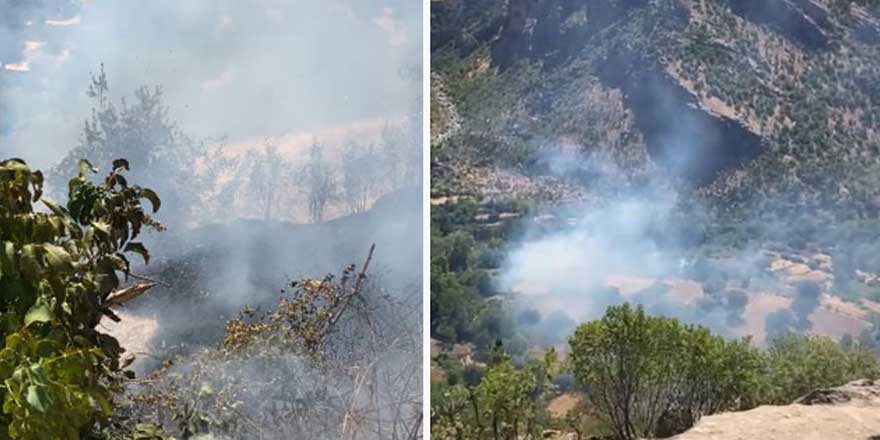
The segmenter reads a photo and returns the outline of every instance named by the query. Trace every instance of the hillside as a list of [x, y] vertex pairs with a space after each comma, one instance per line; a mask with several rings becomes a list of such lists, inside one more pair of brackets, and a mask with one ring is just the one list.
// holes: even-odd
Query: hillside
[[683, 0], [667, 2], [636, 0], [581, 3], [561, 0], [513, 1], [432, 2], [434, 172], [436, 178], [445, 183], [442, 164], [453, 159], [492, 165], [526, 166], [540, 160], [540, 152], [574, 149], [596, 161], [607, 162], [626, 175], [656, 174], [655, 169], [695, 184], [713, 196], [745, 197], [757, 192], [797, 189], [866, 200], [877, 195], [865, 176], [876, 169], [880, 130], [877, 62], [880, 21], [876, 1], [776, 0], [765, 2], [731, 2], [723, 0]]
[[[572, 1], [437, 1], [432, 3], [432, 197], [434, 222], [468, 228], [496, 254], [508, 254], [520, 238], [568, 230], [583, 220], [585, 212], [612, 209], [621, 198], [672, 199], [658, 225], [646, 225], [646, 233], [665, 235], [658, 251], [669, 261], [709, 259], [723, 266], [731, 259], [755, 259], [754, 254], [786, 254], [804, 265], [816, 254], [829, 255], [830, 294], [855, 301], [880, 299], [861, 274], [878, 272], [876, 228], [880, 202], [880, 120], [878, 114], [880, 11], [878, 2], [814, 0], [754, 2], [716, 0], [571, 2]], [[753, 286], [754, 293], [767, 293], [767, 286]], [[762, 265], [759, 275], [778, 270]]]
[[244, 307], [260, 308], [271, 306], [280, 296], [279, 287], [298, 277], [321, 277], [323, 267], [344, 267], [366, 257], [371, 245], [376, 243], [376, 253], [372, 265], [376, 282], [389, 292], [404, 294], [403, 302], [415, 302], [419, 298], [413, 294], [421, 284], [420, 244], [404, 238], [418, 235], [421, 222], [420, 212], [403, 208], [417, 203], [421, 195], [417, 188], [407, 188], [383, 197], [369, 211], [318, 224], [297, 224], [253, 220], [205, 226], [176, 237], [159, 237], [161, 246], [168, 253], [149, 265], [147, 275], [168, 285], [158, 285], [122, 309], [125, 319], [120, 325], [104, 319], [102, 326], [119, 339], [123, 347], [144, 354], [137, 359], [136, 371], [143, 372], [151, 370], [172, 353], [186, 352], [215, 343], [222, 337], [226, 320], [236, 317]]
[[[536, 438], [547, 430], [566, 436], [612, 438], [671, 437], [698, 423], [696, 430], [745, 411], [787, 418], [783, 405], [813, 389], [833, 387], [875, 375], [880, 344], [880, 120], [880, 2], [873, 0], [604, 0], [585, 2], [566, 0], [432, 0], [431, 153], [432, 228], [431, 331], [438, 348], [432, 367], [438, 438], [485, 438], [491, 431], [477, 405], [517, 409], [494, 412], [515, 432]], [[729, 371], [692, 385], [719, 399], [726, 384], [736, 384], [728, 402], [705, 403], [705, 395], [671, 392], [661, 409], [640, 401], [640, 393], [592, 395], [598, 385], [623, 379], [590, 363], [592, 358], [634, 355], [615, 344], [602, 345], [609, 314], [628, 303], [651, 317], [717, 335], [724, 343], [749, 352], [762, 361], [732, 363], [749, 371]], [[837, 359], [856, 358], [863, 363], [838, 370], [810, 361], [820, 352]], [[641, 421], [631, 423], [610, 402], [630, 408]], [[585, 393], [585, 406], [572, 404], [571, 393]], [[848, 409], [799, 409], [841, 415]], [[803, 428], [820, 435], [844, 418], [820, 428]], [[675, 375], [657, 381], [689, 381], [693, 376]], [[569, 364], [568, 354], [584, 360], [580, 369]], [[734, 438], [776, 438], [752, 433]], [[693, 410], [691, 398], [708, 405]]]
[[[809, 264], [804, 273], [826, 266], [818, 281], [826, 293], [863, 304], [868, 313], [876, 306], [870, 274], [880, 271], [875, 233], [880, 205], [880, 88], [880, 4], [871, 1], [775, 0], [768, 2], [736, 2], [713, 0], [571, 2], [558, 0], [534, 1], [432, 2], [432, 202], [434, 223], [467, 230], [502, 257], [487, 269], [498, 269], [523, 236], [542, 237], [577, 228], [590, 211], [615, 210], [621, 199], [634, 198], [652, 203], [665, 198], [643, 228], [652, 249], [672, 261], [708, 261], [716, 267], [745, 264], [742, 259], [766, 261], [743, 277], [723, 275], [722, 288], [769, 274], [784, 285], [794, 285], [770, 260], [786, 255], [789, 264]], [[753, 293], [774, 293], [785, 287], [761, 285], [746, 288]], [[681, 274], [665, 268], [659, 282]], [[828, 260], [809, 262], [817, 254]], [[510, 291], [510, 283], [495, 288]]]

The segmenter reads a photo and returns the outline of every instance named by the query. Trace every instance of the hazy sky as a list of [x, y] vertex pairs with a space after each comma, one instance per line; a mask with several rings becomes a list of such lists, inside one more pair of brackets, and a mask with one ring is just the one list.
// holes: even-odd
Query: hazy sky
[[233, 144], [294, 133], [307, 133], [387, 118], [398, 118], [415, 107], [420, 87], [409, 71], [421, 64], [421, 2], [409, 0], [306, 0], [296, 1], [264, 0], [244, 2], [236, 0], [152, 0], [148, 2], [116, 2], [97, 0], [78, 2], [46, 0], [36, 5], [0, 0], [5, 16], [0, 22], [0, 37], [5, 39], [0, 55], [0, 156], [20, 156], [39, 167], [51, 167], [76, 141], [91, 104], [85, 93], [91, 75], [103, 61], [113, 96], [129, 95], [138, 85], [163, 85], [173, 118], [190, 134], [201, 136], [228, 136]]

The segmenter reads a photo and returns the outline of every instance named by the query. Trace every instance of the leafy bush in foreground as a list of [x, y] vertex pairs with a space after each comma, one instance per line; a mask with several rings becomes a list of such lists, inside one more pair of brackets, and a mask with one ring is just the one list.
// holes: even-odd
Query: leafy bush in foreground
[[534, 367], [526, 368], [518, 368], [508, 360], [503, 360], [490, 368], [477, 386], [471, 387], [461, 384], [450, 386], [433, 386], [431, 408], [432, 414], [431, 437], [441, 439], [495, 439], [533, 438], [540, 430], [537, 422], [539, 402], [535, 397], [538, 391], [538, 374]]
[[880, 366], [874, 354], [856, 343], [847, 349], [829, 338], [791, 334], [776, 338], [768, 349], [769, 381], [771, 388], [767, 403], [778, 404], [788, 404], [810, 392], [820, 388], [838, 386], [857, 379], [880, 379]]
[[[111, 415], [113, 392], [117, 390], [124, 363], [120, 363], [121, 348], [115, 339], [94, 329], [103, 316], [118, 319], [108, 307], [108, 299], [120, 283], [118, 273], [128, 275], [130, 265], [125, 253], [139, 253], [146, 262], [149, 258], [146, 248], [137, 239], [143, 228], [163, 228], [141, 206], [141, 199], [150, 199], [155, 213], [161, 202], [152, 190], [129, 185], [123, 175], [128, 168], [127, 160], [115, 160], [113, 169], [102, 183], [96, 184], [87, 179], [87, 173], [95, 171], [88, 162], [81, 162], [79, 176], [69, 181], [69, 200], [65, 208], [42, 198], [43, 175], [16, 158], [0, 162], [0, 400], [3, 406], [0, 416], [0, 439], [42, 440], [49, 439], [75, 440], [86, 437], [93, 427]], [[48, 210], [36, 210], [36, 202], [41, 202]]]
[[727, 340], [701, 327], [684, 325], [674, 319], [648, 316], [641, 306], [635, 308], [625, 305], [610, 307], [603, 319], [581, 325], [570, 339], [573, 372], [592, 404], [592, 413], [617, 439], [632, 439], [668, 436], [689, 429], [702, 416], [724, 411], [742, 410], [765, 404], [787, 404], [810, 391], [820, 388], [838, 386], [857, 379], [874, 379], [880, 377], [880, 364], [873, 354], [856, 346], [846, 348], [827, 338], [797, 335], [786, 336], [774, 340], [766, 351], [750, 345], [749, 339]]
[[573, 370], [578, 382], [587, 387], [597, 416], [621, 439], [634, 439], [654, 436], [665, 430], [680, 431], [688, 427], [701, 416], [723, 410], [733, 410], [754, 402], [759, 391], [759, 376], [763, 365], [759, 351], [749, 346], [748, 340], [728, 341], [703, 328], [683, 325], [674, 319], [648, 316], [642, 307], [632, 308], [625, 304], [609, 308], [604, 318], [580, 326], [570, 340]]

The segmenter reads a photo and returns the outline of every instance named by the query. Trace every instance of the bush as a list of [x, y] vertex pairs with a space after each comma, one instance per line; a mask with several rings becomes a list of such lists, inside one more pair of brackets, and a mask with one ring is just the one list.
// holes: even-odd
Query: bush
[[433, 387], [431, 393], [431, 437], [441, 439], [449, 438], [474, 440], [483, 439], [496, 439], [535, 438], [538, 427], [536, 420], [539, 414], [535, 394], [538, 383], [534, 372], [526, 368], [517, 368], [508, 360], [503, 360], [489, 369], [476, 387], [467, 387], [463, 385], [448, 386], [444, 385]]
[[520, 438], [520, 435], [529, 436], [534, 426], [530, 423], [535, 415], [535, 402], [533, 395], [536, 385], [536, 380], [531, 371], [516, 368], [507, 360], [495, 366], [488, 371], [477, 389], [477, 393], [487, 420], [488, 428], [494, 439], [505, 438]]
[[857, 344], [847, 349], [829, 338], [789, 334], [773, 340], [768, 350], [770, 394], [766, 403], [787, 404], [811, 391], [821, 388], [839, 386], [856, 379], [880, 379], [880, 365], [874, 355]]
[[598, 418], [621, 439], [636, 439], [684, 431], [703, 415], [725, 410], [739, 409], [758, 401], [763, 364], [761, 354], [749, 345], [748, 340], [727, 341], [703, 328], [682, 325], [675, 319], [647, 316], [641, 306], [635, 308], [625, 305], [610, 307], [601, 320], [581, 325], [570, 339], [572, 367], [575, 377], [588, 393]]
[[871, 351], [856, 342], [845, 347], [828, 338], [798, 335], [781, 336], [773, 340], [766, 353], [752, 346], [749, 339], [726, 340], [701, 327], [683, 325], [674, 319], [647, 316], [641, 306], [633, 308], [626, 304], [609, 308], [602, 320], [581, 325], [570, 339], [572, 368], [576, 379], [588, 395], [600, 421], [611, 429], [617, 438], [628, 439], [669, 436], [688, 429], [702, 416], [722, 411], [741, 410], [764, 404], [787, 404], [815, 389], [839, 386], [854, 380], [880, 378], [880, 363]]
[[[149, 261], [147, 249], [136, 240], [143, 228], [163, 229], [141, 208], [140, 199], [149, 198], [156, 212], [161, 202], [151, 190], [129, 185], [122, 173], [129, 168], [126, 160], [114, 160], [113, 170], [101, 184], [93, 184], [86, 176], [95, 169], [87, 161], [80, 162], [80, 175], [69, 182], [69, 199], [65, 208], [41, 198], [43, 178], [39, 171], [32, 171], [22, 160], [13, 159], [0, 162], [0, 398], [4, 405], [0, 417], [0, 438], [31, 440], [52, 439], [79, 439], [111, 415], [113, 393], [122, 377], [121, 348], [115, 339], [95, 329], [103, 315], [118, 320], [109, 308], [111, 295], [120, 283], [118, 274], [128, 274], [130, 265], [125, 253], [137, 253]], [[48, 212], [36, 211], [34, 204], [41, 200]]]

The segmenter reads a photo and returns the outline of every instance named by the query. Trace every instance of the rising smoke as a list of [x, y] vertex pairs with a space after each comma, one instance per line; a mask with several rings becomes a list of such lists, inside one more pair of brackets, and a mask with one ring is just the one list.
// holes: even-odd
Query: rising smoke
[[[692, 184], [676, 178], [685, 169], [689, 175], [701, 175], [700, 163], [714, 169], [718, 164], [705, 162], [706, 155], [717, 150], [719, 124], [706, 117], [678, 117], [671, 103], [682, 99], [680, 88], [668, 81], [645, 82], [643, 93], [662, 105], [649, 113], [656, 132], [653, 137], [654, 160], [660, 165], [648, 181], [637, 185], [625, 184], [618, 166], [586, 148], [568, 146], [545, 148], [537, 164], [556, 178], [592, 189], [598, 196], [588, 203], [554, 208], [537, 221], [530, 222], [522, 239], [511, 247], [497, 281], [499, 291], [515, 292], [527, 322], [520, 320], [521, 328], [540, 341], [560, 341], [569, 335], [572, 325], [560, 316], [579, 322], [600, 318], [609, 306], [630, 302], [644, 305], [649, 313], [677, 318], [687, 323], [703, 325], [718, 333], [729, 336], [744, 335], [754, 329], [745, 328], [745, 316], [752, 292], [760, 282], [792, 293], [794, 299], [791, 306], [767, 317], [767, 335], [777, 335], [780, 328], [801, 332], [810, 330], [809, 316], [820, 306], [821, 287], [811, 283], [783, 287], [773, 278], [766, 250], [753, 243], [736, 243], [708, 259], [701, 247], [709, 243], [707, 225], [717, 220], [718, 211], [714, 210], [697, 195]], [[534, 319], [533, 309], [540, 311], [544, 319]]]
[[[104, 173], [110, 157], [131, 156], [130, 182], [156, 189], [164, 203], [157, 216], [170, 230], [147, 238], [153, 258], [148, 267], [136, 262], [133, 271], [163, 283], [126, 306], [122, 314], [156, 321], [155, 334], [139, 334], [140, 329], [123, 330], [127, 336], [146, 340], [149, 353], [140, 353], [134, 370], [144, 375], [175, 354], [186, 355], [217, 344], [226, 321], [248, 306], [260, 309], [276, 304], [288, 280], [320, 277], [363, 259], [373, 243], [377, 247], [369, 275], [380, 295], [389, 295], [409, 305], [396, 311], [421, 311], [421, 176], [401, 167], [421, 168], [421, 3], [409, 1], [164, 1], [133, 3], [53, 0], [22, 2], [0, 0], [0, 157], [22, 157], [34, 168], [50, 171], [70, 152], [87, 154]], [[372, 178], [381, 181], [368, 196], [358, 192], [350, 216], [340, 190], [326, 196], [337, 209], [329, 221], [307, 222], [300, 202], [310, 145], [323, 144], [329, 180], [341, 185], [343, 144], [399, 159], [389, 168], [374, 160]], [[230, 380], [245, 381], [261, 373], [235, 362], [210, 366]], [[289, 372], [303, 371], [303, 379], [327, 379], [294, 355], [277, 357]], [[389, 350], [395, 356], [407, 357], [406, 362], [385, 359], [401, 369], [420, 362], [420, 350]], [[55, 170], [60, 194], [79, 157], [71, 157]], [[87, 96], [86, 89], [106, 72], [107, 96]], [[380, 318], [419, 328], [420, 313]], [[379, 393], [394, 393], [391, 379], [379, 384]], [[83, 121], [97, 121], [96, 125], [83, 131]], [[158, 99], [143, 98], [161, 89]], [[419, 392], [418, 382], [406, 386]]]
[[346, 126], [354, 121], [392, 119], [408, 113], [418, 88], [400, 76], [421, 61], [421, 4], [408, 1], [329, 1], [287, 2], [270, 0], [244, 3], [233, 1], [156, 1], [132, 5], [115, 2], [48, 0], [38, 2], [4, 1], [0, 33], [4, 45], [0, 54], [0, 100], [5, 108], [0, 148], [6, 155], [28, 156], [33, 167], [49, 168], [74, 145], [91, 104], [84, 93], [90, 75], [103, 62], [116, 94], [126, 94], [142, 85], [162, 85], [176, 121], [188, 132], [197, 136], [228, 136], [231, 142], [249, 141], [295, 132], [313, 132], [324, 128]]
[[[578, 211], [560, 212], [553, 214], [562, 218], [565, 226], [549, 233], [539, 226], [510, 252], [499, 280], [501, 290], [521, 293], [520, 298], [528, 305], [540, 304], [544, 314], [563, 312], [572, 320], [585, 321], [600, 318], [609, 306], [629, 301], [645, 305], [649, 312], [679, 318], [691, 323], [707, 324], [718, 330], [726, 330], [723, 309], [699, 307], [698, 297], [676, 296], [667, 283], [679, 281], [688, 273], [689, 257], [675, 215], [677, 194], [667, 191], [640, 194], [605, 202], [600, 206], [591, 206]], [[553, 333], [563, 337], [568, 336], [554, 329]]]

